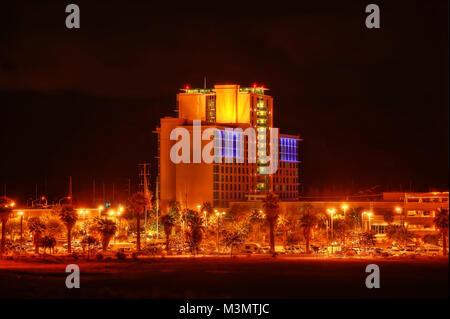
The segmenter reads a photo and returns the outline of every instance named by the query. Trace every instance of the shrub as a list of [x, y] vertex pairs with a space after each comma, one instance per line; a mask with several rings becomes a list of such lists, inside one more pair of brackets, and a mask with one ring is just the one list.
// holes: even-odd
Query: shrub
[[127, 257], [125, 253], [121, 252], [117, 252], [116, 255], [117, 259], [122, 260], [126, 260], [126, 256]]
[[98, 260], [103, 260], [104, 258], [103, 254], [99, 253], [98, 252], [95, 256], [95, 259]]

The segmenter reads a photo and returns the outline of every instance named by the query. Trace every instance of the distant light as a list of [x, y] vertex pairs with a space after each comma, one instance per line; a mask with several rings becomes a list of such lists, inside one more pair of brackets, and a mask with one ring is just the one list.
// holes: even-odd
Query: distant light
[[258, 87], [257, 86], [257, 84], [255, 83], [251, 86], [254, 88]]
[[45, 200], [45, 197], [43, 196], [42, 195], [41, 200]]
[[190, 86], [189, 85], [185, 85], [185, 89], [188, 90], [190, 89]]
[[10, 203], [10, 206], [13, 207], [15, 206], [15, 202], [14, 201]]
[[25, 213], [23, 211], [19, 211], [18, 214], [20, 216], [21, 216]]

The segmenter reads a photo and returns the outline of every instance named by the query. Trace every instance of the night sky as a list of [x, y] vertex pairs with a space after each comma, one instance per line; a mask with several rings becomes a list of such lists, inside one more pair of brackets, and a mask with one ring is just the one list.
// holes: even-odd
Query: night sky
[[[72, 175], [74, 196], [78, 203], [90, 203], [93, 177], [100, 188], [103, 182], [109, 195], [114, 183], [117, 197], [125, 197], [129, 177], [134, 191], [137, 187], [137, 164], [144, 161], [154, 164], [152, 180], [155, 175], [156, 135], [152, 133], [162, 116], [175, 116], [176, 92], [187, 84], [202, 88], [205, 75], [209, 85], [220, 83], [237, 83], [245, 87], [257, 83], [265, 85], [274, 98], [275, 124], [284, 133], [303, 136], [303, 177], [306, 194], [355, 192], [374, 187], [378, 190], [448, 190], [448, 1], [442, 1], [306, 1], [293, 7], [259, 2], [239, 3], [210, 1], [200, 4], [185, 2], [164, 7], [145, 1], [75, 1], [71, 2], [59, 1], [11, 1], [0, 8], [0, 133], [1, 139], [0, 196], [6, 183], [8, 196], [24, 201], [26, 197], [34, 196], [36, 182], [39, 195], [46, 193], [51, 199], [62, 197], [67, 191], [67, 176]], [[381, 29], [366, 29], [365, 24], [365, 5], [376, 2], [381, 8]], [[77, 3], [81, 10], [81, 29], [66, 29], [65, 5]]]

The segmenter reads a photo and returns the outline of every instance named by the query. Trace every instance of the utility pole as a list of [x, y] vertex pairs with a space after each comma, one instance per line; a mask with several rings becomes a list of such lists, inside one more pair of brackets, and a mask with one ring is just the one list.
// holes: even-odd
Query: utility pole
[[92, 188], [93, 194], [93, 198], [92, 200], [93, 202], [94, 207], [96, 203], [96, 192], [95, 194], [96, 189], [94, 188], [96, 188], [95, 181], [95, 177], [93, 180], [93, 190]]
[[[139, 185], [141, 188], [144, 195], [147, 199], [149, 201], [151, 200], [150, 195], [149, 187], [150, 183], [150, 163], [142, 163], [138, 165], [140, 169], [139, 171], [139, 175], [140, 181]], [[144, 228], [147, 224], [147, 207], [145, 207], [144, 210]]]
[[128, 178], [128, 199], [132, 198], [131, 197], [131, 178]]
[[73, 197], [72, 190], [72, 176], [69, 176], [69, 192], [70, 204], [72, 204]]
[[159, 176], [157, 176], [156, 179], [156, 223], [157, 235], [157, 239], [159, 239]]
[[35, 200], [37, 200], [38, 194], [38, 186], [36, 182], [35, 187]]

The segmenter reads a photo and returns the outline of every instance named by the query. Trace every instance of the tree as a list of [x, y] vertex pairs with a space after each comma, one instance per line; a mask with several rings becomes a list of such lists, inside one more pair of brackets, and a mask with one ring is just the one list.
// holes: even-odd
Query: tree
[[28, 219], [27, 223], [29, 231], [33, 234], [33, 240], [35, 247], [35, 253], [39, 255], [39, 248], [41, 244], [42, 235], [46, 229], [46, 225], [41, 221], [39, 217], [32, 217]]
[[84, 245], [87, 245], [88, 251], [88, 259], [90, 256], [91, 245], [93, 245], [97, 243], [97, 240], [93, 237], [89, 235], [85, 235], [87, 236], [84, 236], [82, 242], [80, 242]]
[[237, 246], [244, 242], [244, 240], [246, 236], [247, 235], [238, 229], [234, 229], [232, 230], [223, 230], [222, 233], [222, 240], [223, 244], [227, 247], [230, 247], [230, 256], [234, 255], [233, 254], [233, 246]]
[[2, 223], [2, 234], [0, 250], [0, 254], [3, 254], [5, 250], [6, 244], [6, 224], [12, 211], [14, 205], [12, 200], [5, 196], [0, 198], [0, 219]]
[[67, 242], [68, 248], [67, 250], [69, 254], [72, 252], [71, 245], [72, 230], [76, 223], [78, 219], [78, 215], [76, 211], [72, 206], [68, 205], [64, 206], [63, 206], [59, 212], [59, 217], [62, 222], [65, 226], [67, 231]]
[[107, 219], [102, 219], [97, 217], [95, 220], [94, 230], [101, 236], [101, 240], [103, 251], [106, 251], [110, 241], [112, 237], [113, 237], [117, 230], [117, 226], [115, 222], [111, 220]]
[[55, 238], [62, 233], [63, 233], [64, 229], [62, 224], [60, 220], [56, 219], [50, 219], [45, 223], [46, 227], [46, 232], [45, 230], [46, 235], [51, 237]]
[[275, 251], [275, 240], [274, 231], [275, 225], [277, 221], [279, 212], [279, 203], [278, 205], [279, 200], [278, 196], [273, 193], [268, 193], [266, 197], [263, 200], [263, 206], [265, 213], [267, 222], [269, 223], [269, 233], [270, 249], [273, 254]]
[[349, 219], [353, 220], [353, 224], [354, 226], [358, 225], [361, 230], [363, 226], [362, 223], [362, 213], [364, 209], [365, 208], [359, 207], [355, 207], [357, 208], [352, 207], [348, 213], [346, 214]]
[[50, 253], [54, 253], [54, 248], [56, 245], [56, 240], [54, 237], [46, 235], [41, 240], [42, 247], [44, 248], [44, 256], [46, 253], [46, 249], [49, 248], [50, 252]]
[[447, 238], [449, 231], [449, 210], [447, 209], [442, 209], [440, 210], [439, 210], [437, 215], [434, 220], [435, 226], [439, 229], [442, 236], [443, 246], [443, 255], [446, 256], [447, 254]]
[[370, 246], [374, 246], [375, 244], [375, 234], [373, 231], [370, 231], [361, 233], [360, 234], [359, 242], [365, 247]]
[[204, 202], [201, 209], [202, 212], [206, 212], [206, 217], [207, 219], [212, 215], [214, 210], [212, 205], [211, 203], [207, 201], [208, 202]]
[[131, 202], [132, 208], [137, 220], [137, 235], [136, 248], [139, 252], [141, 249], [141, 224], [140, 226], [141, 216], [144, 211], [145, 211], [146, 207], [150, 207], [150, 201], [149, 196], [145, 196], [143, 192], [139, 192], [132, 195]]
[[260, 240], [260, 233], [261, 225], [263, 224], [264, 220], [264, 216], [261, 210], [253, 209], [250, 214], [249, 219], [251, 225], [255, 225], [257, 226], [256, 237], [256, 241], [259, 242]]
[[169, 252], [170, 236], [172, 232], [173, 227], [175, 224], [175, 219], [169, 212], [161, 217], [161, 223], [163, 224], [164, 232], [166, 236], [166, 248], [167, 252]]
[[313, 210], [313, 208], [311, 204], [306, 204], [302, 206], [299, 208], [301, 214], [300, 217], [300, 224], [303, 229], [303, 233], [305, 238], [306, 248], [306, 252], [310, 254], [310, 246], [311, 232], [314, 227], [318, 225], [319, 221], [319, 219], [317, 215]]
[[187, 215], [186, 213], [188, 229], [186, 238], [187, 242], [191, 249], [194, 255], [198, 254], [198, 249], [201, 242], [203, 238], [203, 219], [197, 211], [187, 210]]
[[386, 233], [388, 238], [397, 242], [401, 244], [401, 245], [405, 245], [412, 241], [413, 235], [405, 226], [391, 226], [387, 228], [387, 233]]

